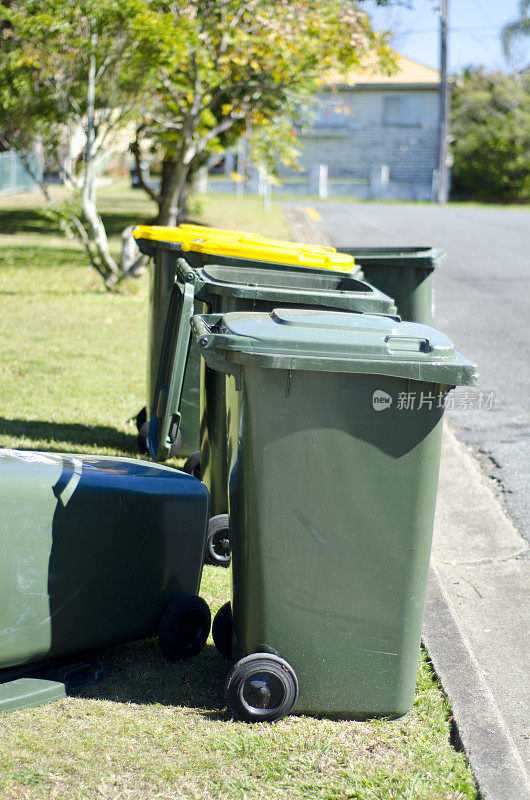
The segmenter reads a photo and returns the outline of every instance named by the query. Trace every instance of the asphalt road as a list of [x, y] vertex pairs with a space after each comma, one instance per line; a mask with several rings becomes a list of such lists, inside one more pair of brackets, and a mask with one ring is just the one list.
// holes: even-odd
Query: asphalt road
[[[484, 468], [502, 494], [508, 511], [522, 534], [530, 541], [530, 514], [528, 506], [530, 491], [530, 210], [404, 204], [346, 203], [310, 203], [322, 218], [313, 225], [335, 246], [433, 245], [444, 247], [448, 258], [436, 272], [436, 326], [451, 337], [461, 352], [478, 364], [481, 378], [470, 408], [469, 395], [455, 394], [455, 409], [449, 412], [450, 421], [458, 437], [472, 447], [479, 457]], [[477, 408], [479, 393], [486, 408]], [[308, 204], [295, 203], [290, 207], [303, 208]]]

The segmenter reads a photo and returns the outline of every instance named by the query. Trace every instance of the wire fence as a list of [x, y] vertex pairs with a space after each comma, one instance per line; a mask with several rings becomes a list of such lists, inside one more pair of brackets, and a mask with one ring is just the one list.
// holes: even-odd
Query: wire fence
[[[0, 153], [0, 195], [24, 191], [34, 188], [37, 184], [34, 178], [26, 168], [22, 159], [18, 154], [12, 151]], [[39, 156], [34, 153], [28, 156], [31, 171], [38, 177], [42, 178], [42, 165]]]

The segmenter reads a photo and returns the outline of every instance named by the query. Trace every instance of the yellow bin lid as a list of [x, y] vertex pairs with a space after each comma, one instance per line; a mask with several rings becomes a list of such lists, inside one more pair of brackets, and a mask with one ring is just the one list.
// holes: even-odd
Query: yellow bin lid
[[234, 258], [265, 262], [349, 272], [354, 269], [354, 258], [349, 255], [338, 253], [334, 248], [320, 245], [300, 244], [282, 240], [269, 239], [258, 234], [187, 224], [176, 227], [152, 226], [137, 226], [133, 232], [134, 238], [177, 243], [181, 245], [183, 252], [189, 251]]
[[258, 242], [264, 242], [268, 245], [274, 245], [280, 247], [300, 247], [311, 250], [327, 252], [337, 252], [335, 247], [328, 245], [301, 243], [295, 243], [288, 240], [283, 240], [264, 237], [256, 233], [226, 229], [212, 228], [200, 225], [188, 223], [183, 223], [175, 229], [189, 233], [195, 232], [199, 235], [227, 236], [231, 239], [239, 239], [250, 240]]

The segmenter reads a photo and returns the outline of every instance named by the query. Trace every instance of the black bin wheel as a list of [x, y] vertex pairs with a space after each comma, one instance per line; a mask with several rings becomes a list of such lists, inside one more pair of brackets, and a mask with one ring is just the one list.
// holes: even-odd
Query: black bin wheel
[[167, 659], [174, 662], [184, 660], [196, 655], [203, 649], [210, 631], [211, 616], [209, 606], [201, 597], [187, 594], [180, 594], [170, 601], [163, 612], [159, 627], [158, 635], [160, 648]]
[[148, 454], [148, 440], [149, 424], [149, 420], [146, 419], [138, 429], [137, 442], [138, 451], [143, 454]]
[[238, 720], [248, 722], [272, 722], [280, 720], [289, 714], [295, 704], [298, 692], [298, 682], [295, 672], [288, 662], [277, 656], [267, 653], [254, 653], [239, 660], [228, 674], [225, 685], [227, 703], [234, 717]]
[[135, 419], [137, 430], [139, 431], [144, 424], [147, 420], [147, 410], [144, 405], [139, 411]]
[[207, 564], [228, 567], [230, 563], [229, 530], [229, 521], [228, 514], [219, 514], [210, 519], [208, 525], [205, 550], [205, 563]]
[[[149, 420], [146, 420], [139, 429], [137, 437], [137, 441], [138, 451], [143, 454], [148, 454], [148, 448]], [[180, 429], [177, 434], [175, 442], [171, 446], [170, 453], [168, 457], [169, 458], [175, 457], [178, 453], [182, 445], [183, 438]]]
[[200, 479], [201, 479], [200, 458], [200, 451], [196, 451], [190, 455], [185, 462], [183, 469], [184, 472]]
[[214, 643], [220, 655], [231, 661], [232, 645], [232, 619], [231, 604], [229, 600], [219, 609], [214, 618], [212, 626], [212, 635]]

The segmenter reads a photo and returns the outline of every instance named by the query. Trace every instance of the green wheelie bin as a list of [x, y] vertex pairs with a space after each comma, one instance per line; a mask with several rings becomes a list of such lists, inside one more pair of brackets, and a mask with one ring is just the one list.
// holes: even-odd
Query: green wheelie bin
[[[184, 259], [179, 259], [176, 266], [177, 280], [173, 300], [177, 304], [182, 303], [182, 285], [194, 286], [195, 310], [222, 313], [233, 311], [269, 311], [278, 305], [341, 309], [354, 312], [396, 314], [393, 300], [365, 282], [336, 272], [302, 273], [287, 266], [277, 269], [210, 264], [200, 268], [191, 268]], [[228, 415], [234, 415], [238, 395], [231, 392], [223, 374], [208, 368], [204, 362], [201, 366], [201, 435], [200, 464], [201, 478], [209, 489], [211, 517], [208, 528], [205, 556], [207, 563], [229, 566], [228, 507], [228, 466], [232, 441], [228, 435], [229, 428]], [[200, 356], [196, 347], [192, 346], [187, 362], [184, 386], [190, 369], [192, 376], [196, 374]], [[166, 454], [150, 449], [151, 456], [156, 460], [162, 460]], [[168, 337], [179, 335], [177, 331], [167, 330]], [[155, 405], [159, 401], [155, 392]], [[169, 352], [163, 345], [163, 353]]]
[[340, 247], [340, 252], [353, 256], [356, 262], [362, 269], [366, 280], [394, 298], [398, 313], [402, 319], [432, 326], [435, 320], [435, 296], [434, 287], [435, 271], [447, 257], [444, 249], [429, 247], [408, 247], [378, 248]]
[[445, 395], [455, 385], [476, 383], [476, 366], [459, 354], [446, 336], [431, 328], [386, 317], [321, 310], [283, 308], [267, 313], [235, 313], [194, 316], [192, 328], [201, 353], [211, 368], [224, 371], [241, 397], [231, 424], [237, 432], [237, 450], [233, 453], [229, 484], [232, 567], [232, 601], [214, 621], [213, 632], [219, 651], [236, 661], [226, 680], [227, 703], [236, 717], [243, 720], [276, 720], [291, 712], [342, 718], [397, 717], [406, 713], [413, 703], [437, 489]]
[[[153, 258], [153, 267], [150, 272], [148, 335], [147, 406], [140, 410], [136, 418], [139, 432], [138, 445], [141, 452], [146, 452], [148, 422], [146, 410], [151, 408], [161, 345], [171, 289], [175, 276], [177, 259], [185, 254], [187, 262], [199, 268], [209, 263], [248, 267], [278, 269], [282, 260], [301, 272], [340, 271], [359, 278], [359, 270], [351, 256], [337, 254], [333, 247], [299, 244], [269, 239], [253, 234], [194, 225], [182, 225], [176, 228], [159, 226], [137, 226], [133, 232], [141, 252]], [[190, 362], [182, 395], [182, 410], [183, 422], [179, 436], [172, 446], [172, 455], [189, 456], [200, 449], [200, 435], [199, 359]], [[268, 252], [263, 255], [264, 246]]]
[[201, 579], [208, 508], [208, 493], [201, 481], [177, 470], [135, 459], [0, 449], [0, 478], [2, 485], [0, 516], [0, 712], [38, 704], [64, 696], [70, 686], [82, 685], [93, 671], [81, 654], [94, 649], [157, 635], [163, 654], [171, 660], [181, 660], [200, 652], [210, 631], [210, 608], [198, 594]]

